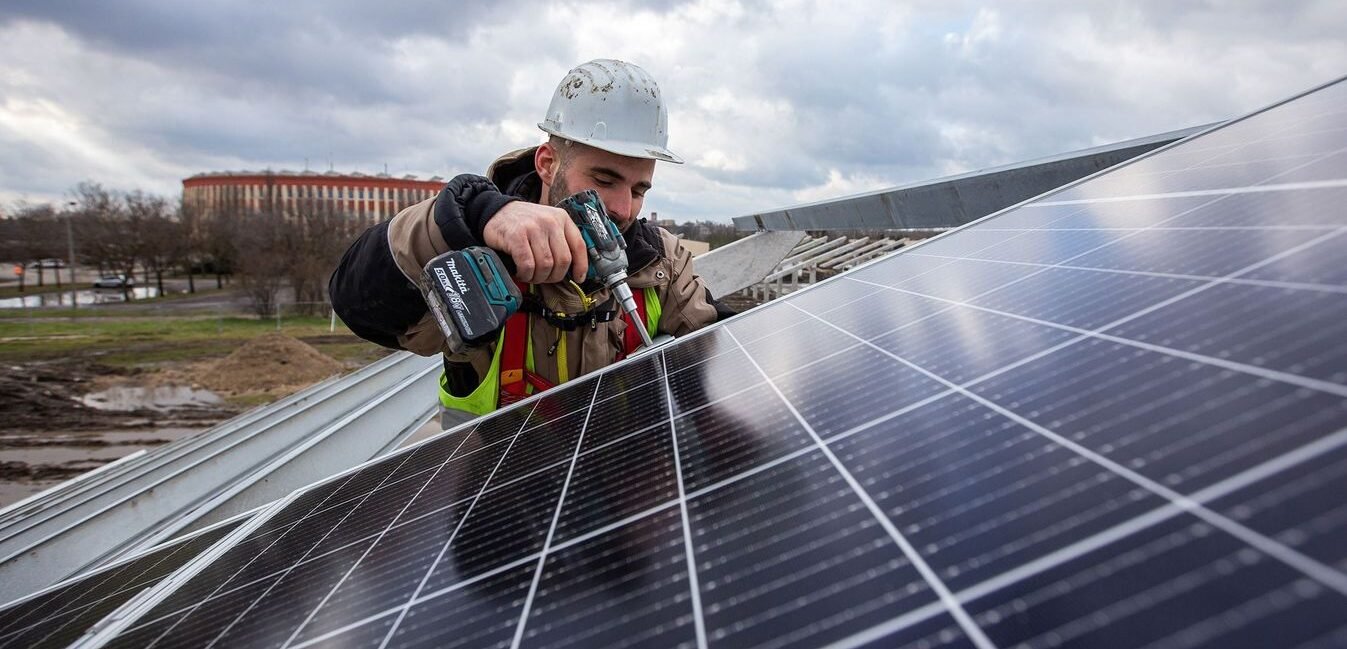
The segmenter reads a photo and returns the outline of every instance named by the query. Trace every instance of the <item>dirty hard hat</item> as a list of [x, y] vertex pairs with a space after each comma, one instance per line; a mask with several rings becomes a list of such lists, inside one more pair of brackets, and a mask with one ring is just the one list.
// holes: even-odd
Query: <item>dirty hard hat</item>
[[571, 69], [558, 86], [550, 102], [545, 119], [538, 125], [544, 132], [624, 156], [660, 160], [681, 164], [683, 160], [667, 149], [667, 113], [660, 90], [652, 77], [643, 69], [631, 63], [609, 59], [596, 59]]

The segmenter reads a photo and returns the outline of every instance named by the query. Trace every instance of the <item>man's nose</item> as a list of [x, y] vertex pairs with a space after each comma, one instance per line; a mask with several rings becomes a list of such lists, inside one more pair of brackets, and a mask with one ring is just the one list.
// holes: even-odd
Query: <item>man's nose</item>
[[609, 192], [602, 196], [605, 207], [613, 221], [620, 226], [624, 226], [633, 219], [632, 208], [632, 199], [628, 193], [621, 191]]

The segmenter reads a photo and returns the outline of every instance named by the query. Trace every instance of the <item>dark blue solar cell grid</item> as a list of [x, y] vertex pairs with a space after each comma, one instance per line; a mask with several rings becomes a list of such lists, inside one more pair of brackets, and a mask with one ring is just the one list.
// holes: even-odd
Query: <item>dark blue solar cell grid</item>
[[875, 345], [953, 383], [960, 384], [1046, 350], [1076, 336], [1071, 332], [966, 307], [955, 306], [889, 335], [880, 336], [870, 341]]
[[[508, 646], [517, 636], [522, 646], [749, 646], [970, 647], [982, 632], [997, 646], [1214, 647], [1331, 647], [1347, 642], [1346, 508], [1340, 495], [1347, 487], [1347, 277], [1342, 269], [1345, 187], [1254, 192], [1253, 183], [1342, 180], [1346, 84], [1340, 84], [1049, 197], [1082, 202], [1023, 208], [944, 236], [650, 354], [308, 491], [148, 612], [141, 612], [114, 646], [141, 646], [171, 630], [159, 646], [226, 644], [392, 646]], [[949, 593], [944, 599], [918, 568], [922, 563]], [[1238, 193], [1162, 194], [1229, 187]]]
[[[845, 276], [858, 281], [874, 282], [881, 285], [892, 286], [900, 282], [937, 272], [950, 263], [948, 259], [910, 254], [898, 254], [850, 273]], [[943, 240], [938, 238], [911, 249], [914, 252], [930, 250], [933, 254], [947, 254], [959, 251], [954, 247], [934, 247]], [[998, 233], [994, 238], [997, 242], [1006, 240], [1007, 233]], [[769, 305], [765, 308], [790, 308], [783, 305]], [[970, 252], [986, 246], [968, 246]]]
[[566, 467], [559, 467], [527, 482], [519, 482], [501, 489], [484, 493], [455, 535], [443, 559], [431, 574], [425, 588], [431, 592], [481, 575], [541, 550], [565, 479]]
[[1079, 267], [1221, 277], [1260, 263], [1322, 236], [1324, 232], [1297, 230], [1150, 230], [1131, 233], [1110, 245], [1073, 259], [1070, 264]]
[[365, 616], [381, 603], [389, 607], [403, 603], [408, 593], [413, 591], [430, 568], [431, 564], [462, 518], [466, 504], [393, 527], [360, 561], [343, 583], [330, 593], [329, 598], [297, 636], [297, 641], [303, 642], [329, 633]]
[[989, 229], [1036, 229], [1050, 227], [1056, 222], [1083, 210], [1085, 206], [1078, 204], [1054, 205], [1046, 205], [1031, 203], [1022, 208], [999, 214], [976, 226], [978, 230], [985, 231]]
[[[866, 345], [859, 345], [843, 352], [833, 359], [826, 374], [811, 371], [807, 368], [777, 378], [773, 381], [790, 403], [795, 404], [801, 415], [821, 436], [839, 433], [887, 414], [910, 406], [944, 389], [941, 384], [903, 365], [898, 361]], [[851, 372], [839, 371], [835, 368], [854, 368]]]
[[673, 647], [696, 647], [682, 523], [678, 509], [670, 509], [547, 555], [521, 647], [639, 647], [655, 645]]
[[1223, 188], [1237, 188], [1271, 182], [1286, 182], [1283, 176], [1289, 169], [1312, 163], [1319, 156], [1311, 155], [1296, 155], [1277, 159], [1234, 162], [1223, 164], [1205, 164], [1201, 167], [1169, 172], [1161, 177], [1151, 193], [1165, 193]]
[[920, 409], [832, 443], [839, 458], [867, 490], [952, 590], [971, 586], [1163, 505], [1165, 501], [1120, 477], [1103, 471], [1062, 446], [1047, 443], [1042, 436], [962, 396], [951, 395]]
[[1343, 207], [1347, 198], [1347, 188], [1325, 188], [1290, 192], [1283, 191], [1204, 197], [1203, 206], [1181, 215], [1165, 223], [1165, 227], [1268, 227], [1333, 226], [1347, 223], [1347, 215]]
[[1184, 514], [1139, 532], [1050, 570], [1018, 582], [971, 603], [968, 610], [997, 646], [1147, 647], [1152, 646], [1193, 646], [1234, 648], [1294, 647], [1342, 629], [1347, 599], [1228, 536]]
[[1202, 285], [1200, 280], [1131, 275], [1100, 271], [1053, 268], [1045, 268], [1022, 280], [970, 302], [970, 304], [1002, 312], [1084, 329], [1093, 329], [1115, 321]]
[[1246, 364], [1347, 385], [1347, 309], [1347, 294], [1321, 292], [1273, 287], [1226, 284], [1213, 287], [1110, 330], [1113, 335]]
[[934, 601], [936, 597], [834, 469], [816, 452], [782, 464], [688, 503], [708, 637], [716, 646], [759, 646], [774, 643], [817, 647]]
[[[1347, 180], [1347, 152], [1340, 152], [1297, 167], [1275, 177], [1269, 182], [1280, 183], [1289, 183], [1335, 181]], [[1339, 143], [1347, 147], [1347, 131], [1340, 133]]]
[[1347, 530], [1347, 501], [1341, 497], [1347, 490], [1347, 448], [1343, 443], [1347, 432], [1340, 432], [1328, 440], [1332, 449], [1306, 462], [1296, 471], [1274, 473], [1263, 479], [1249, 482], [1232, 492], [1211, 502], [1211, 508], [1328, 566], [1347, 569], [1347, 545], [1342, 542]]
[[1040, 269], [1030, 266], [964, 259], [949, 262], [937, 271], [895, 283], [895, 287], [905, 291], [946, 300], [963, 301], [988, 293], [1038, 272]]
[[793, 371], [814, 359], [837, 352], [854, 345], [855, 341], [838, 334], [836, 330], [826, 324], [810, 319], [801, 319], [799, 311], [794, 311], [796, 324], [787, 330], [749, 342], [744, 343], [744, 349], [764, 369], [768, 376], [776, 376]]
[[[665, 397], [666, 391], [663, 381], [654, 381], [604, 400], [597, 401], [588, 415], [588, 426], [581, 444], [582, 451], [588, 451], [603, 444], [609, 443], [641, 430], [654, 426], [668, 419], [668, 405]], [[545, 428], [541, 434], [548, 434]]]
[[789, 454], [809, 446], [811, 442], [798, 422], [784, 407], [776, 393], [768, 385], [760, 385], [707, 407], [680, 416], [674, 420], [678, 441], [685, 489], [690, 492], [764, 466]]
[[1048, 230], [1044, 231], [1028, 231], [1017, 234], [1004, 242], [970, 254], [969, 258], [995, 261], [1052, 264], [1060, 263], [1119, 240], [1124, 234], [1119, 232], [1091, 230], [1059, 231]]
[[672, 437], [667, 423], [637, 434], [628, 440], [598, 448], [579, 458], [558, 522], [556, 541], [561, 542], [674, 500], [678, 495], [672, 448]]
[[738, 347], [734, 340], [720, 329], [713, 329], [692, 337], [680, 340], [678, 345], [667, 348], [663, 356], [669, 372], [674, 373], [717, 357]]
[[1010, 410], [1032, 414], [1031, 420], [1159, 484], [1187, 493], [1206, 487], [1347, 426], [1347, 405], [1341, 397], [1107, 341], [1089, 340], [1062, 349], [972, 386], [972, 391]]
[[1284, 257], [1244, 275], [1243, 278], [1318, 284], [1340, 288], [1347, 287], [1347, 264], [1343, 263], [1347, 256], [1347, 237], [1335, 233], [1331, 238], [1325, 239], [1308, 248], [1296, 252], [1292, 255]]
[[914, 326], [926, 319], [954, 307], [949, 303], [911, 294], [881, 288], [845, 279], [837, 283], [840, 286], [854, 285], [877, 290], [854, 309], [816, 310], [802, 304], [798, 306], [825, 319], [830, 323], [864, 339], [872, 339], [881, 335]]
[[750, 367], [748, 357], [738, 348], [730, 352], [718, 355], [701, 364], [671, 373], [668, 378], [668, 384], [674, 404], [675, 415], [682, 414], [720, 400], [762, 384], [761, 380], [754, 376], [742, 377], [744, 369]]
[[535, 568], [531, 564], [512, 569], [439, 596], [420, 601], [409, 608], [405, 618], [393, 633], [389, 647], [507, 647], [513, 636]]
[[[1191, 214], [1201, 210], [1206, 205], [1216, 201], [1218, 197], [1202, 196], [1105, 202], [1077, 205], [1077, 211], [1051, 223], [1045, 227], [1056, 229], [1084, 228], [1088, 229], [1103, 228], [1132, 229], [1155, 227], [1176, 227]], [[1193, 222], [1185, 225], [1201, 225]]]
[[[218, 610], [223, 614], [235, 611], [246, 614], [220, 635], [217, 641], [224, 646], [276, 646], [282, 644], [293, 631], [292, 610], [310, 611], [317, 607], [327, 594], [362, 556], [374, 541], [370, 540], [322, 555], [314, 560], [299, 564], [279, 577], [242, 609], [219, 606]], [[184, 633], [197, 624], [207, 628], [217, 627], [219, 623], [213, 620], [215, 614], [198, 609], [197, 613], [187, 617], [184, 623]]]

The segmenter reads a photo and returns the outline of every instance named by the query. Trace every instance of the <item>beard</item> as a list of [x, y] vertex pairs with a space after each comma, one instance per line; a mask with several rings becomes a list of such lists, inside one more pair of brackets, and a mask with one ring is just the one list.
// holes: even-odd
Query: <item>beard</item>
[[554, 177], [554, 183], [549, 187], [546, 199], [548, 205], [557, 206], [564, 200], [573, 194], [570, 189], [565, 180], [565, 166], [561, 165]]

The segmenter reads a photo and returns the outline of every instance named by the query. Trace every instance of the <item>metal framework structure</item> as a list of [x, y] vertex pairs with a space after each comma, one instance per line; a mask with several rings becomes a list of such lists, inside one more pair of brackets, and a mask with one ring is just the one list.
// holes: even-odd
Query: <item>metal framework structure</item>
[[817, 236], [804, 236], [796, 246], [759, 281], [742, 289], [749, 297], [762, 302], [781, 297], [818, 281], [821, 275], [825, 278], [896, 250], [911, 242], [907, 238], [865, 237], [854, 239], [847, 236], [832, 238], [825, 234]]
[[778, 210], [736, 217], [733, 224], [741, 231], [778, 230], [812, 231], [873, 230], [932, 231], [959, 226], [1207, 129], [1208, 125], [1179, 130], [1029, 161], [900, 186], [895, 188], [848, 197], [794, 206]]
[[435, 413], [437, 361], [400, 351], [346, 376], [325, 381], [270, 405], [253, 410], [199, 434], [123, 460], [57, 486], [0, 511], [0, 600], [12, 599], [124, 555], [214, 523], [281, 498], [293, 490], [342, 469], [390, 452]]

